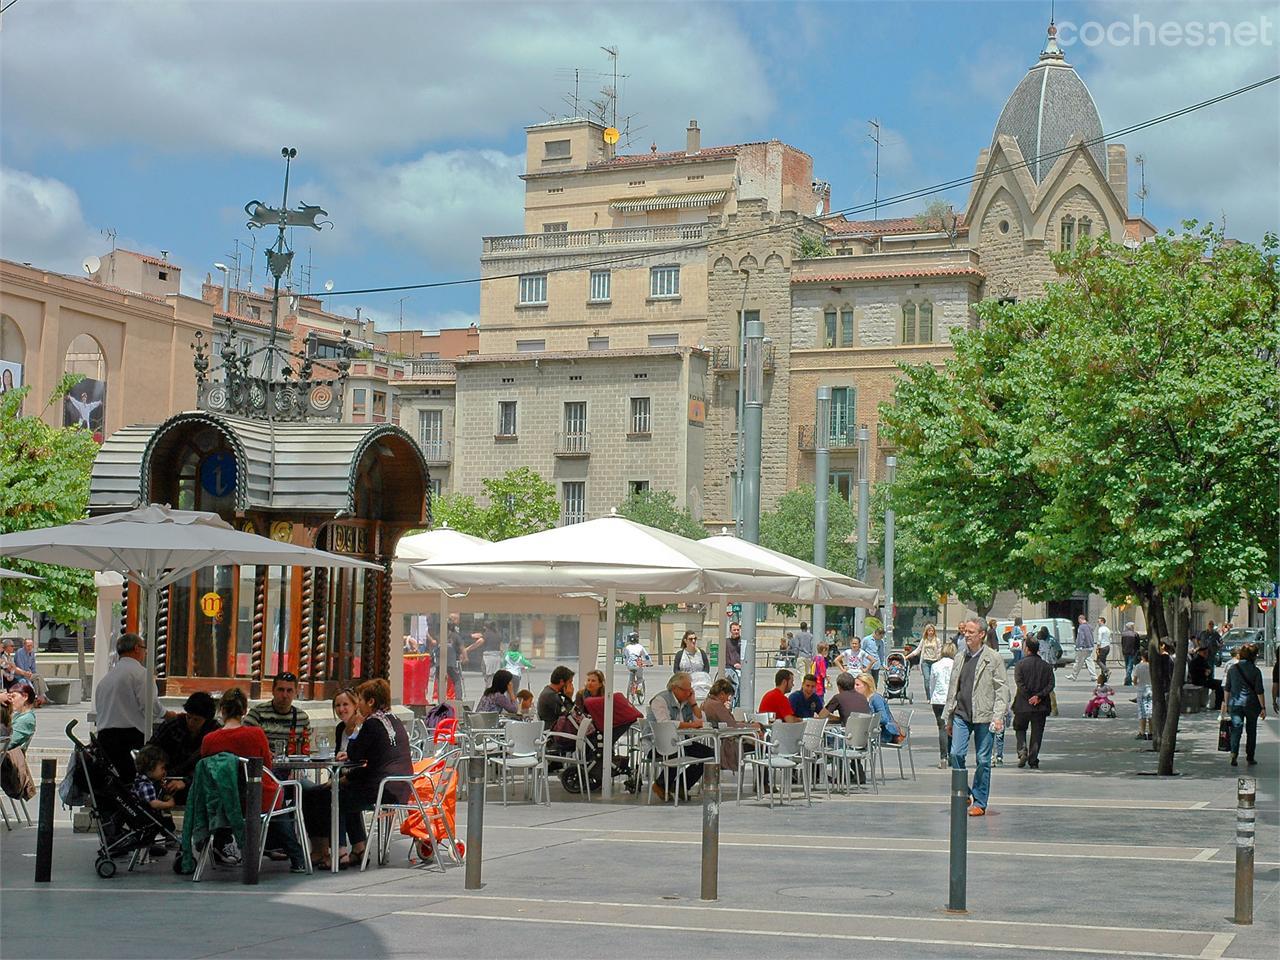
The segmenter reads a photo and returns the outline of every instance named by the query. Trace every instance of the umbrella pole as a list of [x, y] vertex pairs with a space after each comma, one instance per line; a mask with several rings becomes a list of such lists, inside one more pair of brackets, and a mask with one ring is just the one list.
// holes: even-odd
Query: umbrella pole
[[447, 701], [447, 683], [448, 679], [447, 668], [447, 661], [450, 654], [448, 643], [448, 595], [443, 589], [440, 593], [440, 608], [436, 650], [437, 688], [438, 701], [441, 705]]
[[155, 674], [156, 654], [156, 637], [158, 605], [158, 589], [153, 581], [148, 580], [144, 588], [145, 595], [147, 632], [145, 637], [147, 652], [147, 668], [146, 673], [148, 686], [145, 710], [145, 722], [144, 739], [150, 741], [154, 726], [154, 706], [156, 699]]
[[604, 728], [603, 735], [604, 755], [602, 759], [602, 796], [606, 801], [612, 797], [612, 764], [614, 713], [614, 704], [613, 700], [614, 680], [616, 612], [616, 588], [610, 587], [607, 592], [606, 605], [606, 645], [605, 668]]

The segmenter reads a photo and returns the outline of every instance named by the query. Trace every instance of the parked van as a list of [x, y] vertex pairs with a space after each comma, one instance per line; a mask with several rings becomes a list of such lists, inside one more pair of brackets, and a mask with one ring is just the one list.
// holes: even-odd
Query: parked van
[[[1074, 660], [1074, 633], [1071, 621], [1065, 618], [1025, 619], [1022, 628], [1027, 635], [1036, 635], [1042, 626], [1047, 627], [1049, 634], [1048, 649], [1042, 646], [1039, 656], [1052, 666], [1062, 665]], [[1009, 638], [1005, 631], [1013, 627], [1013, 619], [997, 620], [996, 629], [999, 640], [999, 650], [1007, 665], [1013, 664], [1013, 654], [1009, 647]], [[1068, 650], [1072, 652], [1069, 659], [1064, 656]]]

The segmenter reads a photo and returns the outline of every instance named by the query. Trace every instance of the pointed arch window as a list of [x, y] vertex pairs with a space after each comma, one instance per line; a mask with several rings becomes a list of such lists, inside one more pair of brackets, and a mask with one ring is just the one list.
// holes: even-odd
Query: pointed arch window
[[1077, 232], [1078, 238], [1085, 238], [1091, 236], [1092, 224], [1091, 219], [1087, 217], [1081, 217], [1077, 224]]
[[925, 300], [919, 305], [918, 314], [917, 343], [932, 343], [934, 339], [933, 310], [931, 302]]
[[902, 315], [901, 344], [916, 344], [917, 309], [915, 304], [909, 301], [902, 305]]
[[1070, 249], [1074, 245], [1075, 239], [1075, 230], [1076, 224], [1074, 218], [1070, 216], [1066, 216], [1062, 218], [1060, 226], [1060, 249], [1065, 251]]

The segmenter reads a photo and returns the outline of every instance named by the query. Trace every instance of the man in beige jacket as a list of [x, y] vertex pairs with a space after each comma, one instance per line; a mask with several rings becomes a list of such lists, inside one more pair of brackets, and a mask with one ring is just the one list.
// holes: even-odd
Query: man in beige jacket
[[1003, 730], [1005, 716], [1010, 706], [1005, 664], [1000, 654], [985, 645], [986, 629], [980, 618], [969, 618], [960, 625], [965, 641], [965, 649], [957, 655], [951, 676], [947, 698], [942, 717], [951, 740], [950, 758], [953, 769], [964, 769], [971, 738], [976, 754], [976, 769], [970, 790], [971, 804], [968, 811], [970, 816], [985, 815], [989, 797], [990, 773], [994, 735]]

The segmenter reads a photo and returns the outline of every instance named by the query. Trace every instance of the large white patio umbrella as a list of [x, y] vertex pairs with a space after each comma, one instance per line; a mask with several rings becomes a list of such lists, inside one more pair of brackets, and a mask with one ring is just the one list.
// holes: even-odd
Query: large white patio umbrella
[[[213, 513], [175, 510], [166, 506], [151, 504], [126, 512], [98, 516], [55, 527], [38, 528], [0, 536], [0, 555], [69, 567], [99, 571], [115, 570], [139, 585], [146, 598], [148, 676], [154, 677], [156, 620], [159, 591], [205, 567], [223, 565], [358, 567], [379, 570], [379, 565], [239, 531]], [[146, 725], [150, 731], [153, 719], [153, 698], [147, 698]]]
[[[491, 546], [490, 541], [452, 529], [444, 525], [436, 529], [403, 537], [398, 541], [393, 568], [393, 576], [398, 581], [409, 581], [409, 569], [412, 564], [426, 560], [446, 559], [462, 552]], [[440, 590], [440, 616], [435, 663], [437, 675], [438, 691], [447, 691], [448, 627], [448, 591]], [[441, 702], [445, 696], [441, 693]]]
[[[654, 602], [696, 601], [727, 597], [766, 602], [796, 602], [799, 578], [763, 560], [736, 556], [697, 541], [613, 516], [480, 546], [460, 547], [457, 555], [416, 563], [410, 571], [412, 581], [421, 588], [458, 592], [474, 589], [484, 592], [525, 593], [536, 590], [565, 595], [604, 596], [609, 649], [605, 660], [606, 690], [613, 690], [614, 658], [612, 648], [618, 599]], [[606, 696], [603, 733], [606, 743], [612, 743], [613, 699]], [[611, 777], [603, 777], [604, 796], [612, 795]]]
[[826, 604], [842, 606], [855, 606], [875, 610], [879, 601], [879, 590], [852, 577], [727, 534], [707, 538], [700, 542], [740, 557], [766, 562], [794, 574], [798, 580], [797, 602], [805, 604]]

